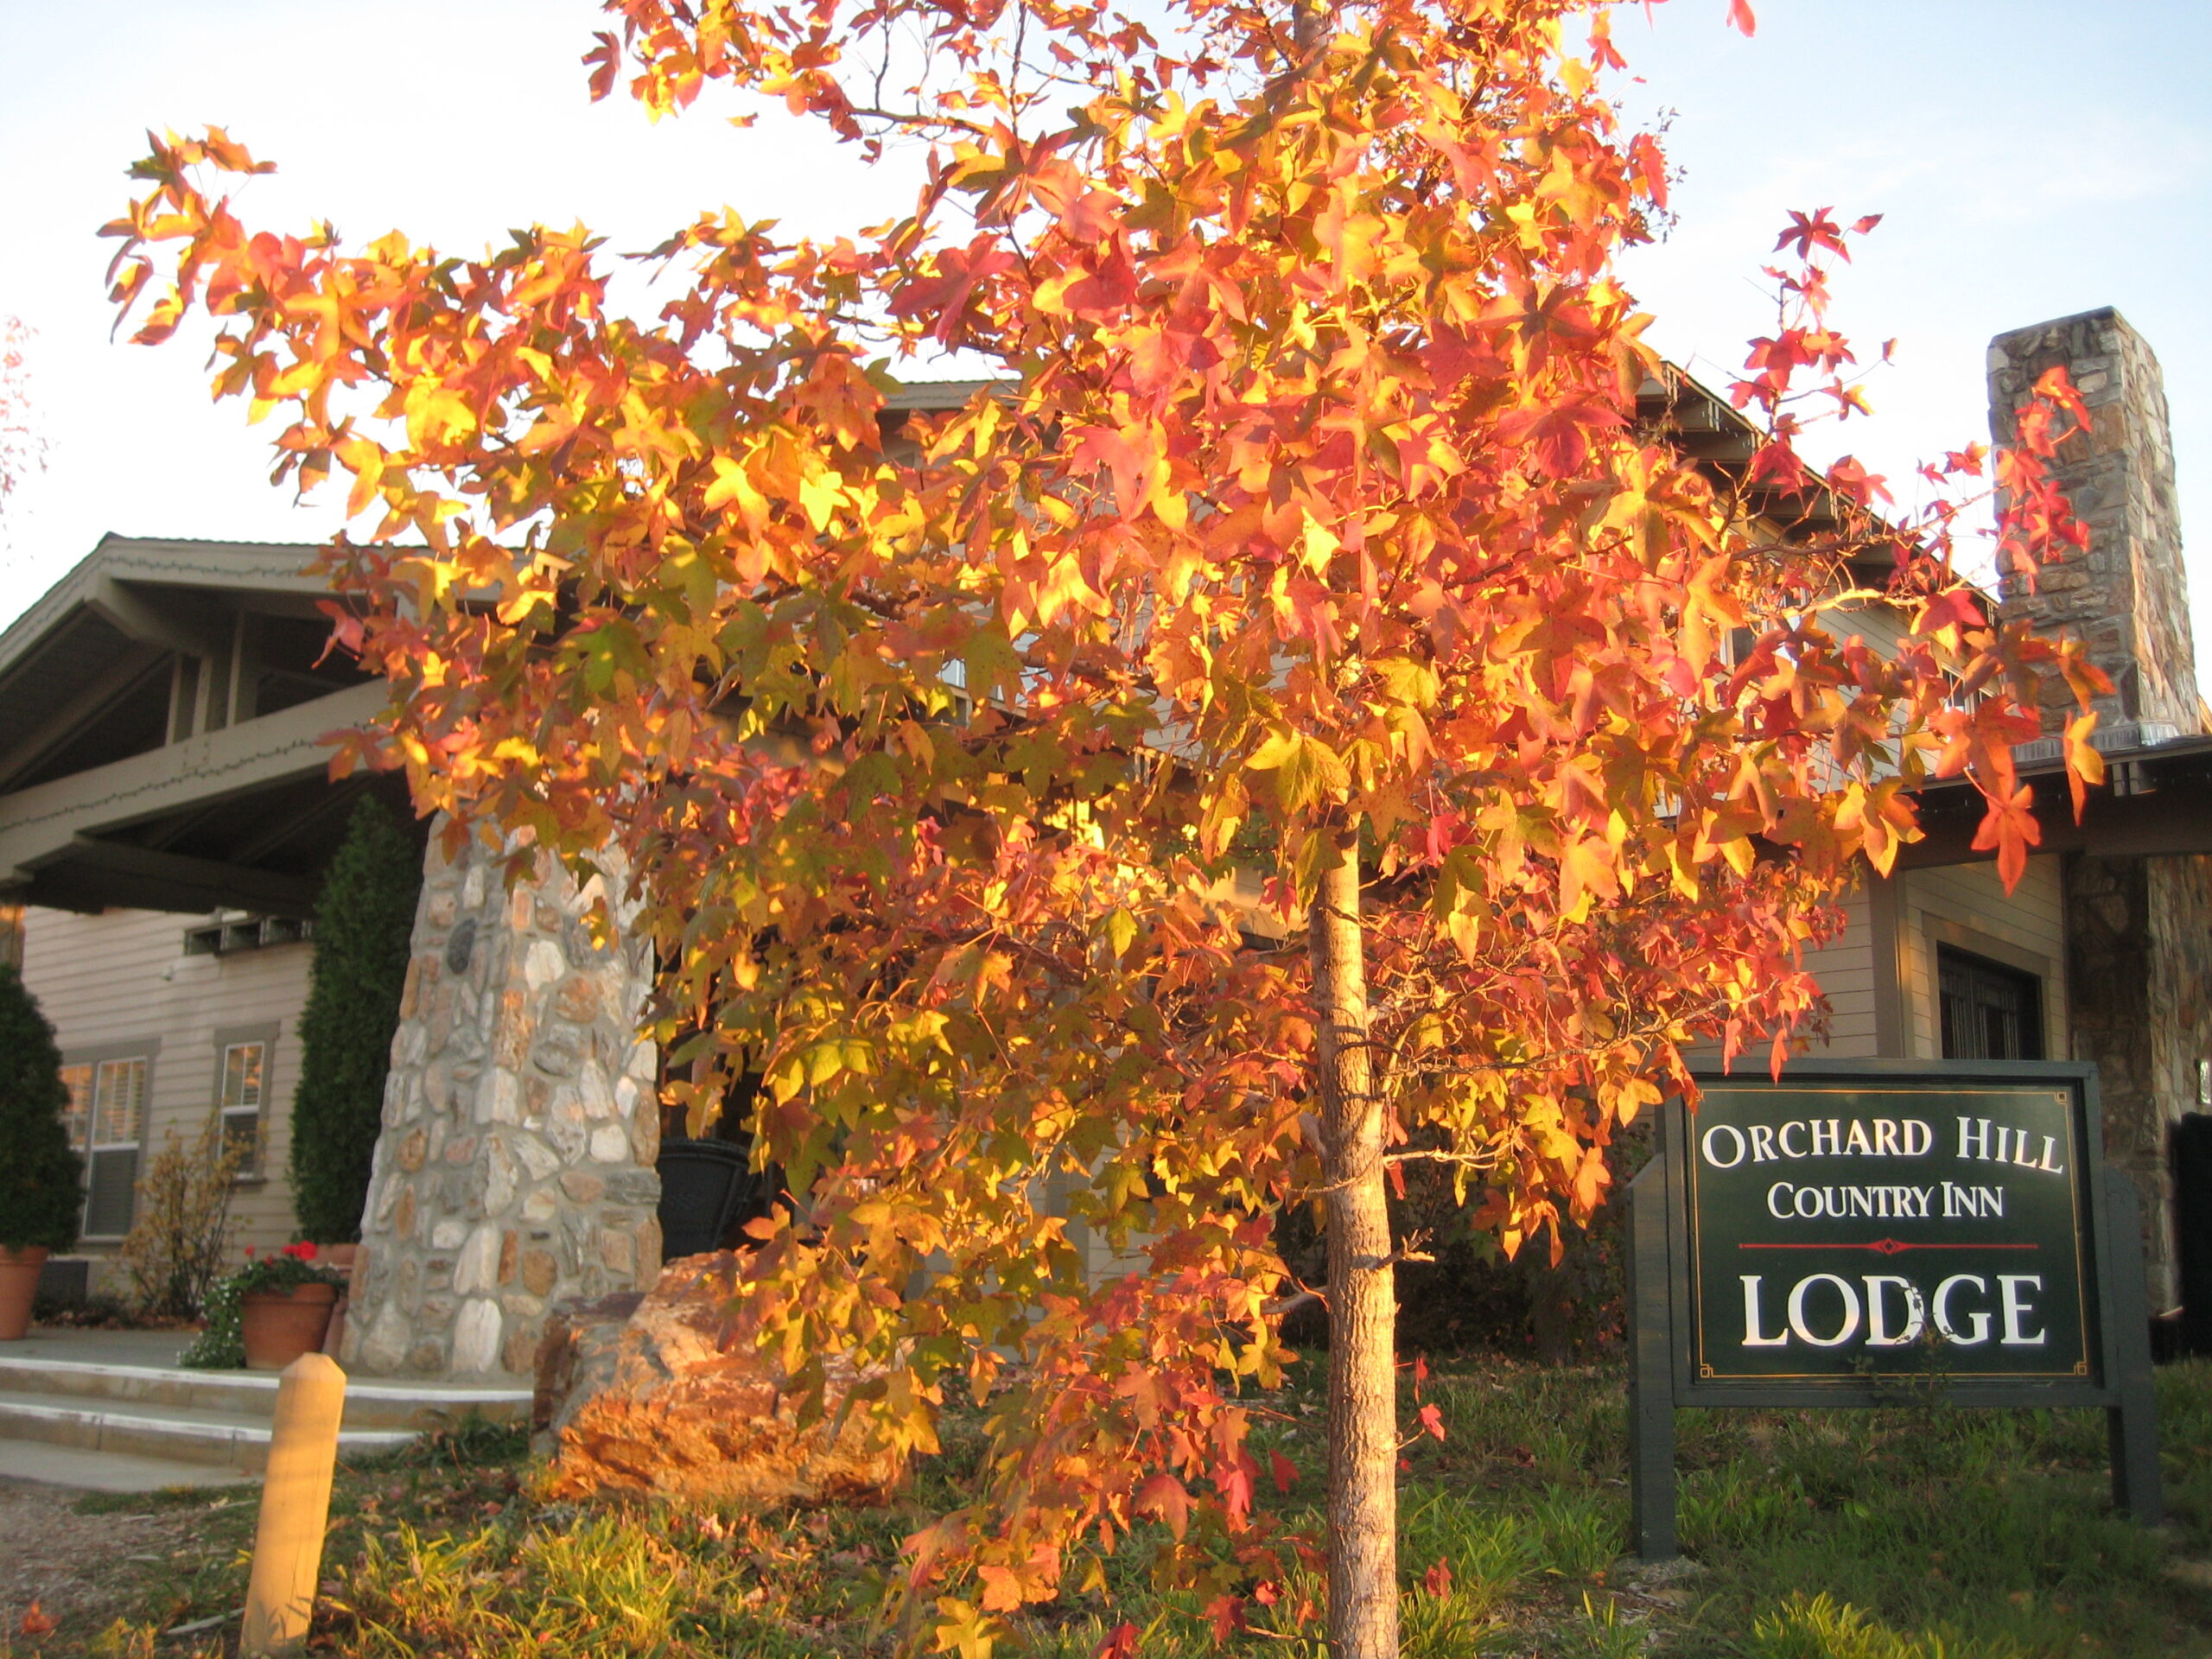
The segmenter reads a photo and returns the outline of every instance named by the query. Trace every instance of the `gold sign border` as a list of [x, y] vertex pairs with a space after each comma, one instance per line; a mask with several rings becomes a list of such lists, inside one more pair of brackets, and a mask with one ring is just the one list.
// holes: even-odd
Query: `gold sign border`
[[[2089, 1375], [2092, 1347], [2082, 1241], [2082, 1191], [2088, 1166], [2082, 1156], [2083, 1100], [2079, 1090], [2069, 1088], [2052, 1091], [2068, 1121], [2070, 1166], [2068, 1182], [2076, 1276], [2077, 1325], [2082, 1351], [2064, 1370], [1947, 1371], [1952, 1378], [1983, 1381], [2076, 1380]], [[1688, 1268], [1693, 1307], [1694, 1371], [1699, 1382], [1751, 1384], [1764, 1382], [1802, 1382], [1848, 1388], [1868, 1379], [1854, 1374], [1727, 1371], [1716, 1370], [1706, 1354], [1702, 1263], [1699, 1240], [1700, 1205], [1696, 1135], [1688, 1132], [1697, 1116], [1685, 1106], [1686, 1161], [1689, 1171], [1687, 1211], [1689, 1235]], [[1777, 1085], [1725, 1079], [1700, 1085], [1701, 1095], [1721, 1090], [1807, 1096], [2001, 1096], [2012, 1098], [2046, 1091], [2045, 1086], [1945, 1088], [1940, 1082], [1901, 1085], [1869, 1078], [1863, 1083]], [[1911, 1378], [1919, 1372], [1872, 1372], [1871, 1380]]]

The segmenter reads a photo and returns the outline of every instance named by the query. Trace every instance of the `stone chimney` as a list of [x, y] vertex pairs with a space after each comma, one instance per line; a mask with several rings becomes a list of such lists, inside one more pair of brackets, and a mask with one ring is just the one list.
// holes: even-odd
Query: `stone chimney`
[[[2199, 732], [2202, 727], [2168, 411], [2159, 366], [2148, 345], [2113, 308], [2108, 307], [2000, 334], [1988, 347], [1987, 383], [1993, 439], [2000, 448], [2013, 442], [2015, 415], [2041, 373], [2063, 365], [2089, 409], [2093, 430], [2063, 447], [2057, 478], [2091, 535], [2088, 552], [2037, 573], [2033, 593], [2017, 577], [2006, 577], [2000, 591], [2005, 616], [2027, 616], [2041, 632], [2078, 637], [2115, 687], [2112, 696], [2099, 698], [2100, 738], [2127, 747]], [[2046, 710], [2047, 728], [2063, 721], [2071, 702]]]

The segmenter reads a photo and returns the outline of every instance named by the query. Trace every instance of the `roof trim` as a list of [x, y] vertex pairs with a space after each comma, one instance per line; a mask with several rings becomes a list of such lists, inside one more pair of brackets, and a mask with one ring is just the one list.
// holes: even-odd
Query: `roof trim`
[[21, 662], [73, 612], [99, 598], [103, 583], [126, 582], [286, 596], [327, 596], [327, 583], [305, 574], [305, 568], [321, 550], [321, 545], [124, 537], [111, 532], [0, 634], [0, 677]]

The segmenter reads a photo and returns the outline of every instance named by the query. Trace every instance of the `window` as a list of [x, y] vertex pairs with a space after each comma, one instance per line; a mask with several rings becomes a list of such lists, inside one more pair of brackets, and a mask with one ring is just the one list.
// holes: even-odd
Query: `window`
[[81, 1154], [88, 1153], [93, 1086], [93, 1066], [83, 1064], [63, 1066], [60, 1075], [67, 1093], [65, 1123], [72, 1149]]
[[1945, 1058], [1984, 1059], [2043, 1059], [2042, 983], [2036, 976], [1948, 947], [1938, 947], [1938, 968], [1942, 1052]]
[[252, 1174], [259, 1170], [268, 1043], [258, 1039], [228, 1043], [224, 1046], [219, 1077], [218, 1106], [222, 1118], [222, 1142], [225, 1152], [237, 1154], [238, 1173]]
[[90, 1071], [88, 1189], [83, 1233], [89, 1238], [119, 1237], [130, 1230], [135, 1208], [135, 1187], [140, 1141], [143, 1133], [149, 1064], [143, 1057], [105, 1060], [73, 1070]]

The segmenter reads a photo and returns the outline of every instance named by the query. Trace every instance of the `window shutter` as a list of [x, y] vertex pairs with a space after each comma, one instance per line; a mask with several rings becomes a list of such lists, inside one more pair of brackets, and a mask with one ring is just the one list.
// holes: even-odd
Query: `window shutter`
[[130, 1147], [96, 1150], [90, 1155], [89, 1189], [83, 1231], [87, 1237], [118, 1237], [129, 1232], [134, 1216], [137, 1148]]

